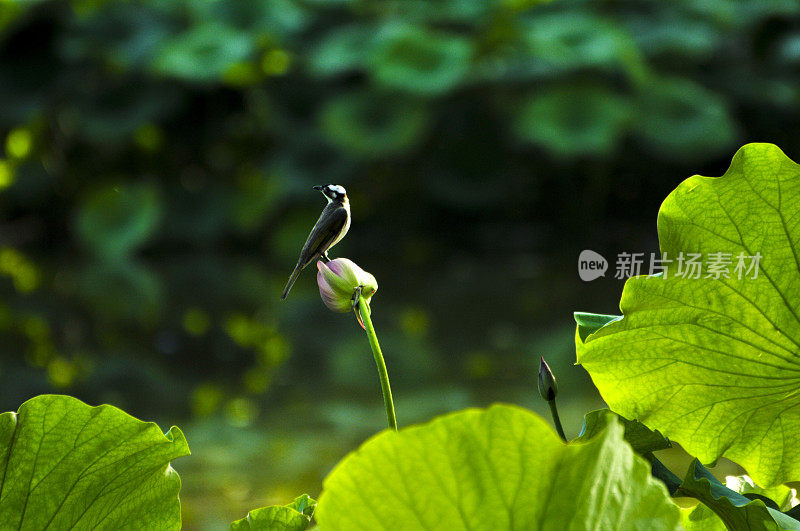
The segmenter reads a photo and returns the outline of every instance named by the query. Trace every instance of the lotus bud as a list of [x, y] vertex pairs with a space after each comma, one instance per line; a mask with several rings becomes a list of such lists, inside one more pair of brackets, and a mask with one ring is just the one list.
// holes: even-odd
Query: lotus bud
[[345, 313], [353, 310], [354, 302], [354, 295], [359, 287], [361, 288], [360, 295], [368, 305], [372, 296], [377, 290], [377, 282], [374, 276], [362, 269], [349, 259], [343, 258], [337, 258], [328, 262], [318, 261], [317, 266], [318, 270], [317, 279], [321, 297], [326, 306], [332, 310], [338, 312]]
[[538, 390], [543, 399], [549, 402], [555, 399], [558, 391], [556, 379], [553, 374], [549, 366], [541, 356], [540, 358], [540, 365], [538, 379]]

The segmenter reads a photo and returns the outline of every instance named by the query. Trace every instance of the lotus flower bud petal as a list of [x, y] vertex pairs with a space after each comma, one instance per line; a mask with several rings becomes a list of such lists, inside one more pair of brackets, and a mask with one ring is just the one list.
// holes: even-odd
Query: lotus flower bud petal
[[538, 389], [540, 394], [544, 400], [549, 401], [554, 400], [558, 392], [557, 382], [549, 366], [541, 356], [540, 361], [540, 366], [538, 378]]
[[364, 270], [348, 259], [344, 258], [338, 258], [327, 262], [317, 261], [318, 272], [317, 279], [321, 297], [326, 306], [332, 310], [343, 313], [351, 311], [353, 307], [353, 298], [357, 288], [361, 287], [361, 297], [368, 302], [377, 289], [377, 282], [374, 276]]

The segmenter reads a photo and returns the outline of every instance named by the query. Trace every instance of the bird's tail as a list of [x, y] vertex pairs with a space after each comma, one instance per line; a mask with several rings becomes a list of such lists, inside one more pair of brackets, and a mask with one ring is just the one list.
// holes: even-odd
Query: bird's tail
[[286, 298], [293, 285], [299, 276], [303, 268], [302, 263], [298, 262], [289, 279], [285, 287], [281, 296], [281, 300], [287, 299]]

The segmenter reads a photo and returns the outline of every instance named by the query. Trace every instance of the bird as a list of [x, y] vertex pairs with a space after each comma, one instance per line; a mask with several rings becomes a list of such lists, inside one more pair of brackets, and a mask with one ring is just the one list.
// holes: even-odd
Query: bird
[[326, 261], [330, 261], [327, 252], [346, 235], [350, 227], [351, 220], [349, 200], [345, 188], [340, 185], [328, 184], [312, 187], [324, 195], [327, 200], [327, 204], [310, 233], [302, 249], [297, 263], [281, 295], [281, 300], [285, 300], [290, 290], [302, 271], [307, 265], [321, 257]]

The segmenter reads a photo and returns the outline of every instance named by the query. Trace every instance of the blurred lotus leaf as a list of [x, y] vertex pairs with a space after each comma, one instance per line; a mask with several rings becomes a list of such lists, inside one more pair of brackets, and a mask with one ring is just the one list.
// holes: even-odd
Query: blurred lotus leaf
[[639, 12], [632, 12], [626, 16], [623, 23], [641, 51], [646, 55], [662, 57], [668, 55], [679, 57], [691, 57], [701, 59], [710, 55], [720, 43], [722, 32], [713, 20], [698, 19], [686, 17], [659, 3], [643, 3]]
[[250, 0], [185, 0], [181, 2], [173, 2], [171, 7], [179, 17], [184, 9], [188, 9], [194, 19], [202, 21], [214, 21], [235, 28], [243, 33], [249, 33], [253, 36], [264, 35], [268, 34], [282, 38], [293, 33], [303, 30], [309, 21], [309, 13], [303, 9], [300, 2], [289, 0], [271, 0], [267, 2], [254, 2]]
[[106, 186], [92, 191], [79, 207], [75, 222], [75, 228], [78, 236], [87, 247], [97, 254], [108, 257], [125, 255], [146, 241], [157, 227], [161, 218], [162, 208], [159, 191], [154, 185], [142, 183], [128, 183], [115, 186]]
[[356, 24], [335, 27], [316, 44], [310, 51], [308, 57], [308, 67], [312, 74], [321, 76], [336, 75], [365, 68], [366, 62], [365, 51], [370, 50], [374, 43], [375, 28], [369, 25]]
[[[492, 10], [497, 8], [500, 3], [493, 0], [472, 0], [468, 1], [458, 0], [438, 0], [434, 2], [427, 0], [395, 0], [396, 10], [402, 14], [405, 19], [442, 23], [478, 24], [491, 15]], [[530, 4], [539, 3], [543, 0], [531, 0]], [[513, 4], [513, 1], [505, 0], [506, 4]]]
[[127, 261], [119, 263], [89, 263], [80, 271], [77, 285], [81, 296], [86, 302], [103, 321], [119, 321], [134, 320], [146, 324], [154, 323], [161, 313], [163, 305], [162, 288], [160, 281], [148, 268], [134, 261]]
[[599, 85], [556, 87], [531, 96], [523, 105], [516, 120], [516, 132], [521, 138], [541, 145], [558, 156], [571, 157], [585, 155], [601, 155], [609, 153], [617, 144], [619, 136], [624, 133], [630, 116], [630, 104], [622, 97]]
[[633, 129], [650, 149], [664, 157], [679, 150], [687, 158], [707, 157], [711, 154], [730, 148], [736, 141], [737, 129], [728, 113], [727, 106], [719, 96], [690, 81], [682, 79], [671, 78], [655, 81], [640, 90], [637, 101], [638, 111]]
[[169, 38], [175, 28], [159, 7], [150, 3], [105, 2], [97, 9], [75, 20], [73, 31], [64, 42], [63, 52], [72, 59], [89, 59], [100, 54], [113, 66], [125, 68], [144, 68], [152, 61], [160, 43]]
[[232, 215], [237, 229], [245, 233], [252, 232], [260, 228], [264, 220], [272, 211], [275, 206], [285, 195], [285, 190], [283, 184], [280, 180], [255, 172], [248, 172], [239, 177], [239, 187], [233, 200], [235, 204]]
[[321, 118], [322, 129], [334, 144], [351, 153], [366, 157], [377, 157], [405, 152], [423, 139], [428, 123], [428, 113], [419, 101], [377, 92], [355, 92], [332, 98], [323, 108]]
[[164, 43], [154, 63], [155, 70], [166, 75], [198, 82], [210, 81], [219, 78], [231, 65], [245, 60], [254, 50], [254, 43], [248, 35], [229, 26], [209, 21], [191, 28]]
[[543, 73], [553, 76], [580, 69], [593, 68], [604, 70], [621, 70], [629, 73], [634, 77], [641, 77], [643, 65], [640, 53], [629, 35], [616, 26], [612, 22], [593, 14], [584, 12], [557, 12], [530, 19], [524, 26], [523, 40], [532, 56], [533, 61], [540, 63]]
[[62, 113], [62, 124], [66, 127], [75, 130], [83, 139], [95, 143], [115, 147], [130, 141], [143, 126], [168, 114], [180, 101], [180, 93], [173, 87], [161, 85], [157, 86], [139, 87], [126, 84], [113, 84], [95, 92], [100, 87], [84, 87], [88, 90], [74, 98], [74, 106]]
[[463, 81], [469, 72], [473, 50], [471, 41], [456, 35], [432, 31], [421, 26], [402, 24], [391, 24], [384, 27], [377, 36], [377, 41], [370, 60], [370, 71], [378, 82], [386, 87], [423, 95], [437, 95], [451, 91]]
[[714, 18], [720, 22], [731, 25], [740, 29], [744, 26], [755, 24], [766, 17], [797, 14], [800, 10], [800, 4], [792, 0], [743, 0], [736, 2], [728, 2], [724, 0], [691, 0], [686, 3], [685, 9], [692, 13]]
[[523, 105], [516, 122], [516, 131], [521, 138], [543, 146], [554, 153], [563, 157], [571, 157], [583, 155], [602, 155], [611, 151], [617, 144], [619, 136], [624, 133], [630, 114], [630, 106], [624, 98], [600, 86], [585, 85], [577, 86], [557, 87], [532, 96]]

